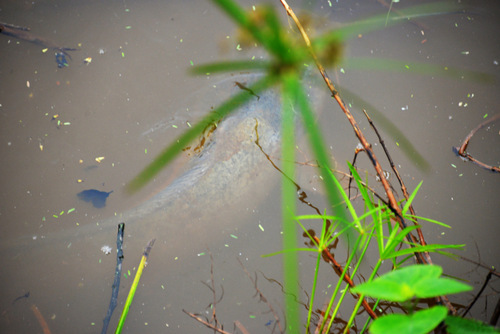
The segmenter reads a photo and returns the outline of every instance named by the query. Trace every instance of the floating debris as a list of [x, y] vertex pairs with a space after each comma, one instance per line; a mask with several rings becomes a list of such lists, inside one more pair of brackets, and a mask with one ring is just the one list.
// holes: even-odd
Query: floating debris
[[106, 192], [101, 191], [94, 189], [88, 189], [90, 190], [85, 190], [77, 194], [78, 198], [86, 202], [91, 202], [94, 207], [97, 208], [101, 208], [105, 207], [107, 197], [114, 191]]
[[108, 245], [103, 245], [101, 248], [101, 250], [104, 254], [109, 255], [111, 253], [112, 249], [113, 248]]
[[58, 68], [69, 67], [69, 65], [67, 61], [66, 56], [63, 52], [57, 52], [56, 54], [55, 52], [56, 61]]

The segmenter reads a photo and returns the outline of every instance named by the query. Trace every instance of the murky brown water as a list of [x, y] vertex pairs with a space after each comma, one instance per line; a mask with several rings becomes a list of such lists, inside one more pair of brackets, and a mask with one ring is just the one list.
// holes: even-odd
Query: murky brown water
[[[188, 167], [176, 163], [139, 194], [126, 196], [122, 187], [166, 145], [187, 128], [186, 121], [192, 121], [220, 101], [212, 86], [223, 78], [196, 78], [185, 74], [191, 64], [251, 56], [253, 52], [226, 51], [234, 49], [234, 26], [211, 3], [115, 2], [44, 1], [26, 5], [11, 1], [1, 6], [0, 21], [31, 27], [33, 33], [67, 47], [80, 47], [72, 55], [68, 68], [58, 69], [52, 51], [42, 52], [41, 47], [0, 35], [1, 83], [0, 94], [2, 164], [0, 202], [0, 242], [10, 245], [21, 236], [44, 236], [91, 229], [93, 225], [137, 205]], [[340, 84], [363, 97], [394, 121], [431, 165], [429, 173], [423, 173], [408, 160], [389, 137], [385, 139], [410, 190], [422, 179], [425, 181], [416, 202], [417, 213], [452, 225], [451, 231], [428, 225], [424, 230], [428, 242], [468, 244], [466, 251], [460, 254], [498, 267], [499, 176], [459, 160], [451, 151], [486, 115], [498, 114], [498, 84], [484, 85], [465, 80], [351, 69], [339, 76]], [[210, 257], [197, 255], [209, 249], [214, 253], [216, 286], [224, 285], [224, 297], [217, 307], [218, 318], [231, 330], [233, 321], [240, 320], [251, 332], [259, 333], [272, 318], [264, 305], [255, 300], [253, 288], [235, 259], [239, 255], [251, 271], [261, 270], [266, 276], [281, 280], [280, 257], [260, 259], [260, 255], [280, 250], [280, 188], [266, 177], [280, 177], [269, 168], [261, 190], [242, 192], [243, 198], [222, 213], [230, 218], [228, 222], [213, 214], [194, 221], [215, 228], [202, 231], [204, 237], [177, 245], [156, 243], [126, 324], [127, 332], [168, 330], [181, 333], [207, 332], [181, 310], [202, 313], [212, 300], [212, 293], [202, 282], [210, 279]], [[3, 252], [0, 297], [0, 328], [2, 332], [42, 332], [29, 306], [36, 304], [54, 332], [99, 332], [106, 311], [113, 278], [115, 257], [100, 252], [104, 237], [75, 237], [63, 245], [27, 246]], [[346, 53], [351, 56], [376, 57], [441, 64], [486, 72], [498, 79], [499, 38], [491, 34], [499, 30], [499, 8], [483, 9], [491, 4], [475, 2], [470, 15], [457, 14], [424, 18], [425, 30], [410, 23], [367, 34], [350, 42]], [[338, 163], [350, 159], [357, 142], [336, 106], [333, 113], [322, 112], [322, 124]], [[330, 20], [346, 22], [386, 11], [376, 1], [341, 1], [332, 8], [321, 1], [312, 7]], [[500, 128], [497, 122], [473, 137], [469, 151], [492, 164], [500, 165]], [[470, 265], [435, 257], [448, 274], [469, 278], [477, 288], [487, 273]], [[135, 238], [137, 231], [132, 228], [126, 241], [124, 272], [134, 272], [147, 237]], [[105, 209], [96, 209], [77, 199], [76, 193], [89, 188], [112, 191]], [[282, 294], [280, 288], [259, 278], [259, 286], [280, 312]], [[483, 311], [487, 299], [482, 298], [473, 315], [486, 320], [498, 298], [489, 288], [488, 309]], [[123, 277], [119, 306], [132, 279]], [[305, 255], [303, 275], [309, 274], [314, 261]], [[29, 291], [30, 297], [12, 304], [13, 299]], [[308, 190], [311, 197], [321, 204], [321, 195]], [[367, 122], [357, 115], [359, 122], [368, 129]], [[84, 65], [85, 57], [92, 57], [92, 63]], [[144, 135], [159, 124], [161, 129]], [[311, 213], [306, 207], [298, 207], [303, 213]], [[115, 246], [112, 232], [108, 244]], [[306, 279], [301, 286], [309, 291]], [[104, 156], [100, 164], [93, 159]]]

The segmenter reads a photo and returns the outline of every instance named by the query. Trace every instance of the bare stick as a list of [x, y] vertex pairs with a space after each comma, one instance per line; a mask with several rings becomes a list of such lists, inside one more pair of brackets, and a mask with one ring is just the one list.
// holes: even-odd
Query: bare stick
[[280, 333], [284, 333], [284, 331], [281, 325], [281, 323], [277, 314], [272, 306], [264, 295], [257, 286], [256, 279], [254, 280], [243, 264], [239, 258], [237, 258], [238, 262], [239, 262], [248, 278], [250, 279], [254, 286], [254, 288], [257, 292], [259, 296], [259, 299], [265, 303], [266, 303], [274, 317], [276, 322], [278, 325], [280, 332]]
[[465, 151], [473, 135], [479, 130], [488, 124], [497, 120], [500, 118], [500, 114], [499, 114], [480, 124], [469, 133], [460, 147], [453, 147], [453, 150], [457, 155], [474, 163], [481, 167], [494, 172], [500, 173], [500, 167], [494, 166], [489, 165], [480, 161], [476, 159], [471, 155]]
[[32, 311], [34, 314], [37, 320], [42, 328], [44, 334], [51, 334], [51, 332], [46, 321], [36, 305], [32, 303], [31, 307]]
[[230, 333], [225, 331], [206, 321], [202, 319], [196, 315], [187, 311], [183, 309], [184, 314], [185, 313], [199, 322], [203, 324], [207, 327], [212, 329], [217, 332], [224, 334], [232, 334]]
[[[399, 182], [404, 196], [407, 201], [409, 197], [409, 194], [405, 185], [395, 165], [385, 144], [385, 143], [369, 115], [364, 108], [363, 111], [372, 128], [376, 134], [389, 162], [391, 167], [397, 178]], [[417, 230], [421, 245], [426, 245], [426, 243], [420, 227]], [[416, 215], [412, 203], [409, 207], [410, 213], [414, 216]], [[417, 222], [415, 218], [414, 223], [417, 226]]]

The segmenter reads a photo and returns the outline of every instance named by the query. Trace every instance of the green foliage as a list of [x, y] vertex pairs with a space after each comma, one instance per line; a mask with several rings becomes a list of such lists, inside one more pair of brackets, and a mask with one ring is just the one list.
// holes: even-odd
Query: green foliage
[[[377, 278], [372, 281], [366, 282], [352, 289], [351, 292], [370, 297], [382, 299], [395, 302], [403, 302], [415, 299], [423, 299], [464, 292], [472, 290], [471, 286], [455, 280], [443, 277], [440, 277], [442, 273], [442, 268], [435, 265], [412, 265], [385, 274]], [[447, 310], [444, 306], [436, 306], [429, 309], [419, 311], [409, 314], [392, 314], [376, 319], [370, 327], [370, 331], [375, 334], [382, 333], [398, 333], [403, 332], [407, 333], [422, 334], [427, 333], [433, 329], [446, 318]]]
[[473, 290], [471, 286], [452, 279], [441, 277], [442, 269], [440, 266], [432, 265], [413, 265], [396, 270], [379, 277], [371, 282], [367, 282], [357, 286], [352, 292], [369, 296], [375, 298], [379, 298], [396, 302], [403, 302], [415, 298], [428, 298], [457, 293]]
[[370, 327], [370, 332], [374, 334], [398, 334], [402, 333], [409, 334], [425, 334], [430, 332], [446, 318], [447, 312], [447, 308], [443, 306], [437, 306], [408, 315], [398, 314], [391, 314], [380, 318], [373, 322], [373, 323]]
[[[471, 287], [457, 281], [441, 277], [442, 269], [437, 266], [411, 266], [394, 271], [375, 279], [384, 260], [390, 260], [396, 269], [412, 257], [415, 252], [441, 252], [448, 248], [457, 249], [464, 245], [413, 245], [405, 241], [406, 236], [420, 226], [409, 226], [401, 230], [391, 224], [395, 214], [382, 202], [376, 200], [354, 167], [348, 165], [365, 204], [364, 212], [358, 213], [332, 171], [324, 140], [318, 127], [306, 93], [300, 83], [305, 64], [311, 63], [311, 57], [306, 47], [294, 42], [282, 27], [274, 10], [270, 6], [260, 9], [257, 20], [253, 11], [246, 11], [231, 0], [213, 0], [231, 19], [269, 53], [271, 60], [221, 62], [194, 67], [192, 72], [198, 74], [209, 74], [234, 71], [264, 71], [264, 77], [248, 88], [257, 95], [274, 86], [279, 86], [282, 93], [282, 169], [284, 173], [282, 198], [283, 230], [283, 250], [270, 255], [283, 254], [285, 301], [287, 332], [296, 333], [302, 328], [299, 305], [295, 299], [299, 294], [299, 282], [298, 251], [316, 252], [316, 266], [308, 310], [308, 317], [305, 331], [309, 333], [317, 288], [320, 264], [325, 250], [341, 236], [346, 238], [350, 252], [327, 306], [319, 331], [330, 331], [344, 299], [349, 292], [398, 302], [466, 291]], [[310, 144], [321, 173], [332, 214], [295, 216], [296, 189], [289, 179], [294, 179], [295, 114], [300, 115]], [[202, 132], [207, 124], [217, 122], [225, 117], [252, 98], [245, 90], [223, 103], [169, 146], [127, 186], [129, 190], [135, 191], [149, 181], [185, 147]], [[401, 21], [384, 14], [356, 22], [326, 33], [312, 40], [313, 48], [320, 58], [334, 66], [344, 41], [359, 34], [383, 28]], [[446, 316], [446, 308], [434, 307], [408, 315], [396, 314], [383, 317], [374, 322], [370, 328], [373, 333], [425, 333], [436, 327]], [[362, 67], [375, 66], [384, 70], [397, 70], [403, 73], [442, 74], [456, 76], [469, 75], [474, 79], [485, 81], [485, 76], [436, 67], [381, 60], [370, 61], [350, 59], [346, 64]], [[366, 282], [353, 289], [347, 289], [344, 278], [356, 275], [369, 246], [374, 241], [378, 244], [379, 258]], [[426, 169], [428, 165], [424, 158], [415, 153], [413, 146], [391, 122], [381, 123], [401, 145], [402, 150], [415, 158], [417, 164]], [[409, 17], [453, 10], [455, 6], [448, 3], [431, 3], [406, 10], [403, 14]], [[421, 184], [420, 183], [403, 207], [403, 218], [407, 221], [421, 220], [450, 227], [437, 221], [409, 215], [408, 209], [414, 199]], [[297, 248], [296, 222], [315, 244], [316, 249]], [[322, 225], [319, 241], [313, 238], [304, 224], [304, 220], [319, 220]], [[359, 298], [346, 325], [348, 331], [361, 306], [363, 298]], [[382, 120], [383, 115], [370, 107], [370, 113]], [[352, 94], [352, 99], [368, 104]]]

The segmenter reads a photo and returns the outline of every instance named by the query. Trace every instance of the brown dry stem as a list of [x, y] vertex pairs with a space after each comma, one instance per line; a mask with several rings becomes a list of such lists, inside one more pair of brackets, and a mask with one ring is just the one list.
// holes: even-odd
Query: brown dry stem
[[485, 169], [489, 170], [493, 172], [500, 173], [500, 167], [494, 166], [481, 162], [465, 151], [471, 139], [475, 133], [488, 124], [500, 119], [500, 114], [499, 114], [480, 124], [470, 132], [464, 140], [462, 144], [459, 148], [455, 146], [453, 149], [456, 154], [465, 159], [472, 162]]

